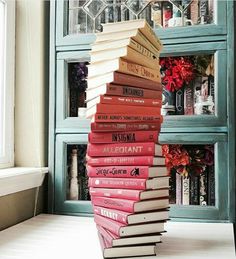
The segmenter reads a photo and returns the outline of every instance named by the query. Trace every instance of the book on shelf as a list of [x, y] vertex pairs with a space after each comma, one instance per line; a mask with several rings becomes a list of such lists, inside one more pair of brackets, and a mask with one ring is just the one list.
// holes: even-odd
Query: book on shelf
[[145, 37], [150, 41], [151, 45], [155, 46], [155, 48], [159, 51], [163, 48], [162, 44], [160, 40], [156, 35], [152, 28], [151, 27], [147, 22], [145, 19], [137, 19], [139, 20], [121, 21], [123, 22], [110, 23], [102, 24], [104, 33], [110, 32], [111, 33], [118, 32], [125, 33], [125, 31], [127, 31], [138, 28]]
[[208, 182], [208, 205], [211, 206], [215, 206], [215, 178], [214, 167], [213, 165], [209, 165], [210, 166], [207, 166]]
[[135, 87], [131, 86], [121, 85], [109, 83], [110, 84], [105, 84], [91, 89], [87, 89], [86, 94], [87, 101], [95, 98], [101, 95], [121, 96], [122, 97], [134, 97], [138, 98], [155, 99], [162, 99], [162, 93], [161, 89], [152, 90]]
[[182, 203], [182, 176], [178, 173], [176, 171], [176, 203], [177, 205], [181, 205]]
[[163, 105], [162, 104], [161, 100], [150, 98], [150, 99], [138, 97], [131, 97], [115, 96], [111, 96], [101, 95], [89, 100], [86, 102], [87, 106], [87, 110], [88, 109], [99, 103], [106, 104], [110, 104], [125, 105], [134, 106], [140, 109], [143, 107], [160, 107]]
[[88, 137], [89, 142], [92, 143], [99, 144], [108, 143], [121, 143], [150, 142], [158, 143], [158, 141], [159, 131], [155, 130], [156, 131], [129, 131], [115, 132], [117, 131], [111, 132], [98, 133], [94, 132], [89, 132]]
[[165, 158], [163, 157], [143, 156], [134, 156], [108, 157], [92, 157], [86, 156], [87, 164], [91, 166], [100, 166], [127, 165], [131, 165], [140, 166], [138, 165], [145, 166], [145, 165], [152, 166], [164, 166], [165, 164]]
[[94, 219], [95, 223], [107, 229], [119, 237], [127, 237], [143, 235], [148, 234], [155, 234], [164, 232], [164, 222], [147, 223], [143, 224], [131, 225], [126, 225], [124, 224], [99, 215], [94, 214]]
[[157, 90], [162, 90], [162, 85], [161, 83], [150, 80], [136, 76], [118, 72], [114, 71], [116, 72], [111, 72], [94, 77], [88, 77], [87, 82], [87, 89], [95, 88], [108, 83], [111, 83], [119, 85], [131, 86], [144, 89]]
[[103, 104], [99, 103], [86, 110], [86, 118], [91, 118], [89, 117], [95, 116], [96, 113], [103, 114], [108, 114], [106, 113], [113, 114], [128, 114], [132, 113], [133, 114], [137, 114], [135, 113], [142, 115], [140, 114], [147, 115], [145, 114], [156, 115], [160, 115], [161, 113], [161, 108], [159, 107], [142, 107], [139, 109], [135, 106], [129, 106], [113, 104]]
[[102, 188], [90, 187], [90, 195], [94, 197], [97, 196], [102, 197], [106, 197], [124, 199], [139, 201], [151, 199], [163, 198], [164, 197], [169, 197], [169, 190], [168, 188], [152, 190], [144, 190], [124, 189], [120, 189]]
[[205, 171], [200, 175], [199, 180], [199, 201], [201, 206], [205, 206], [208, 205], [208, 185], [207, 172]]
[[157, 248], [155, 244], [141, 245], [134, 246], [136, 245], [129, 246], [113, 247], [108, 246], [111, 244], [107, 243], [106, 242], [106, 241], [101, 233], [98, 230], [98, 234], [103, 253], [103, 257], [106, 258], [121, 258], [133, 256], [138, 256], [138, 257], [142, 256], [155, 255], [157, 254]]
[[183, 115], [184, 113], [184, 88], [180, 88], [182, 89], [178, 89], [176, 92], [176, 115]]
[[111, 166], [94, 167], [87, 165], [87, 175], [90, 177], [107, 177], [114, 178], [112, 177], [119, 178], [127, 178], [142, 179], [153, 178], [157, 177], [168, 176], [168, 171], [166, 167], [161, 167], [155, 166], [151, 167], [147, 166], [115, 166], [117, 165]]
[[140, 123], [142, 122], [134, 123], [96, 123], [94, 122], [90, 124], [91, 130], [93, 132], [101, 132], [120, 131], [132, 131], [130, 130], [139, 131], [146, 131], [153, 130], [160, 131], [160, 123]]
[[87, 148], [87, 155], [93, 157], [115, 156], [162, 156], [162, 146], [153, 142], [139, 142], [135, 143], [120, 143], [102, 144], [98, 144], [88, 143]]
[[184, 114], [187, 115], [193, 115], [194, 113], [194, 98], [193, 85], [191, 84], [184, 86]]
[[141, 53], [128, 46], [124, 46], [126, 47], [121, 47], [114, 49], [110, 49], [98, 51], [90, 51], [90, 63], [92, 64], [106, 60], [110, 60], [116, 58], [122, 58], [128, 61], [142, 65], [146, 67], [154, 69], [159, 66], [159, 59], [153, 58], [154, 56], [145, 55], [145, 53]]
[[199, 176], [191, 175], [190, 178], [190, 205], [197, 205], [201, 204], [199, 202]]
[[149, 212], [133, 213], [120, 210], [98, 206], [95, 205], [93, 208], [95, 214], [123, 223], [128, 225], [137, 224], [148, 223], [152, 222], [165, 221], [169, 219], [169, 212], [166, 208], [154, 211]]
[[[149, 80], [155, 81], [156, 82], [161, 83], [161, 80], [160, 71], [156, 69], [154, 69], [138, 64], [125, 60], [121, 58], [115, 58], [117, 59], [107, 60], [88, 65], [88, 73], [90, 77], [98, 76], [107, 73], [115, 71], [136, 76], [139, 77]], [[109, 46], [112, 42], [106, 42]]]
[[107, 178], [97, 177], [89, 178], [89, 183], [88, 181], [89, 187], [109, 188], [126, 189], [142, 190], [155, 189], [169, 188], [169, 176], [165, 177], [160, 177], [148, 179], [143, 179], [123, 178]]
[[182, 205], [189, 205], [190, 203], [190, 178], [188, 177], [182, 177]]
[[163, 116], [161, 115], [156, 115], [130, 114], [119, 114], [121, 113], [109, 114], [110, 113], [104, 114], [96, 113], [95, 115], [91, 117], [91, 122], [99, 122], [97, 123], [106, 122], [142, 122], [151, 122], [160, 123], [160, 125], [163, 121]]

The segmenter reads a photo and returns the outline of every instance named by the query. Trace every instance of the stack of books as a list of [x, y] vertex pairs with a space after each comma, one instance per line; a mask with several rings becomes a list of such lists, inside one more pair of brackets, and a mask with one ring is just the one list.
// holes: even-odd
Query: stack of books
[[161, 43], [144, 19], [103, 25], [103, 33], [97, 34], [97, 38], [91, 52], [91, 63], [88, 67], [87, 110], [86, 116], [92, 120], [87, 149], [87, 169], [91, 199], [94, 211], [94, 219], [96, 223], [104, 257], [109, 258], [144, 256], [156, 255], [157, 243], [161, 242], [161, 233], [165, 232], [164, 224], [169, 217], [168, 213], [169, 203], [169, 178], [162, 152], [162, 147], [158, 142], [158, 138], [162, 120], [161, 112], [162, 96], [162, 90], [159, 66], [159, 54], [161, 47]]

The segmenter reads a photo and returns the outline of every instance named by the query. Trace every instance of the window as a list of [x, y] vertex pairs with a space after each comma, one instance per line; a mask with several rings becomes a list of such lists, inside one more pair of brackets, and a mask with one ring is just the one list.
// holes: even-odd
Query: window
[[14, 81], [15, 39], [15, 1], [7, 0], [0, 0], [0, 168], [10, 167], [14, 165]]

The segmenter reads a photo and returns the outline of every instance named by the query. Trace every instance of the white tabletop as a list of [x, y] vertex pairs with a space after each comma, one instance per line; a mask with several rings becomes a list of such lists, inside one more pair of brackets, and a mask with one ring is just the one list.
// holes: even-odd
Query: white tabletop
[[[0, 259], [47, 259], [51, 258], [59, 259], [61, 258], [66, 259], [103, 259], [98, 239], [96, 232], [96, 228], [92, 218], [41, 214], [38, 216], [0, 232]], [[233, 228], [232, 224], [226, 223], [203, 223], [173, 222], [169, 221], [166, 225], [167, 232], [163, 238], [163, 243], [158, 244], [158, 257], [141, 257], [142, 259], [161, 258], [184, 258], [193, 259], [201, 258], [228, 259], [235, 258], [235, 252], [233, 234]]]

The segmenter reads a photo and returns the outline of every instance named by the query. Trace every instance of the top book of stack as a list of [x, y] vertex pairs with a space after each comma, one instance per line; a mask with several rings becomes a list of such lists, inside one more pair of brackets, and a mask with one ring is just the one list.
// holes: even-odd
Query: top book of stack
[[[159, 68], [159, 54], [162, 48], [162, 44], [149, 25], [145, 20], [133, 20], [131, 21], [103, 24], [103, 33], [96, 34], [96, 40], [91, 49], [91, 57], [90, 64], [88, 67], [88, 90], [98, 86], [101, 75], [104, 79], [105, 75], [115, 71], [129, 75], [140, 77], [160, 83], [161, 83]], [[98, 79], [96, 86], [90, 85], [90, 79], [95, 77]], [[107, 83], [116, 83], [107, 81]]]

